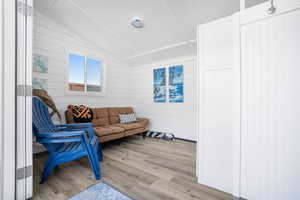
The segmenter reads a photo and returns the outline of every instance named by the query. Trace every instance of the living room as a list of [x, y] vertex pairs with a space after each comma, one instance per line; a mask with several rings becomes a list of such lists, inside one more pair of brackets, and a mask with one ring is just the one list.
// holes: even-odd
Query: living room
[[300, 110], [299, 80], [300, 46], [300, 0], [209, 0], [159, 0], [155, 1], [115, 0], [3, 0], [0, 4], [0, 62], [3, 66], [0, 70], [0, 200], [26, 199], [89, 200], [225, 200], [245, 199], [254, 200], [275, 200], [300, 199], [298, 187], [300, 183], [299, 134], [300, 126], [298, 114]]
[[[84, 11], [79, 9], [77, 3], [58, 1], [53, 5], [49, 2], [34, 1], [33, 36], [33, 64], [33, 80], [33, 88], [45, 90], [52, 99], [62, 119], [55, 113], [52, 118], [55, 124], [74, 123], [72, 109], [76, 106], [83, 105], [92, 109], [94, 130], [102, 145], [103, 153], [103, 160], [101, 164], [102, 181], [107, 183], [135, 199], [151, 198], [150, 194], [145, 193], [143, 187], [151, 184], [152, 197], [157, 199], [172, 198], [168, 193], [160, 192], [160, 188], [166, 187], [177, 191], [179, 184], [175, 183], [179, 176], [195, 180], [196, 166], [196, 142], [197, 138], [196, 129], [195, 90], [194, 92], [196, 57], [196, 41], [190, 41], [185, 44], [151, 52], [147, 54], [134, 57], [140, 52], [145, 52], [155, 47], [153, 42], [146, 41], [142, 38], [150, 38], [151, 30], [159, 28], [160, 32], [162, 27], [153, 27], [157, 18], [145, 21], [153, 16], [149, 11], [153, 9], [158, 9], [159, 4], [148, 2], [139, 5], [146, 10], [142, 11], [144, 27], [136, 29], [131, 23], [137, 16], [130, 14], [130, 9], [122, 16], [115, 17], [115, 21], [132, 15], [131, 19], [124, 19], [120, 22], [119, 32], [126, 28], [128, 35], [119, 38], [117, 34], [109, 35], [102, 25], [91, 18], [93, 14], [86, 15]], [[52, 172], [44, 184], [39, 184], [43, 164], [42, 160], [46, 160], [45, 149], [38, 142], [34, 142], [33, 148], [34, 156], [34, 170], [33, 193], [36, 198], [45, 199], [47, 195], [57, 198], [66, 199], [82, 191], [95, 182], [88, 179], [92, 175], [80, 176], [82, 184], [66, 183], [73, 185], [72, 189], [63, 187], [56, 188], [55, 184], [62, 184], [61, 174], [69, 174], [78, 163], [65, 164], [64, 168]], [[168, 80], [164, 81], [169, 85], [170, 74], [170, 67], [178, 66], [182, 68], [182, 78], [184, 82], [182, 98], [179, 102], [172, 102], [169, 96], [169, 91], [165, 91], [164, 100], [156, 100], [154, 93], [154, 71], [158, 69], [167, 69], [164, 73]], [[129, 114], [134, 112], [138, 121], [132, 125], [140, 124], [136, 129], [124, 127], [130, 125], [121, 125], [119, 120], [115, 120], [119, 114]], [[103, 12], [116, 4], [112, 2], [93, 2], [88, 9], [92, 9], [92, 4], [102, 5]], [[145, 44], [135, 45], [142, 50], [133, 50], [132, 45], [127, 45], [133, 36]], [[76, 169], [82, 173], [91, 173], [87, 166], [82, 164]], [[99, 87], [95, 90], [90, 90], [88, 83], [93, 83]], [[165, 185], [174, 178], [174, 188]], [[107, 19], [113, 17], [113, 13], [102, 14]], [[163, 39], [156, 46], [167, 46]], [[158, 179], [157, 174], [169, 179]], [[148, 136], [144, 139], [141, 135], [145, 135], [149, 132]], [[34, 91], [33, 95], [43, 96]], [[74, 10], [64, 14], [64, 10]], [[189, 198], [187, 194], [179, 196]], [[78, 19], [74, 25], [74, 18]], [[75, 179], [69, 175], [65, 177]], [[227, 195], [220, 192], [220, 196]], [[45, 193], [40, 191], [50, 190]], [[84, 25], [86, 30], [82, 31]], [[169, 33], [166, 37], [173, 35]], [[160, 55], [165, 52], [165, 56]], [[44, 63], [42, 68], [40, 63]], [[165, 139], [161, 137], [170, 137]]]
[[[55, 12], [61, 12], [59, 3], [50, 11], [41, 10], [46, 2], [37, 1], [33, 29], [33, 54], [39, 56], [47, 55], [48, 65], [48, 73], [33, 72], [33, 81], [43, 82], [45, 80], [47, 83], [47, 90], [51, 97], [55, 98], [55, 103], [59, 110], [65, 111], [68, 105], [74, 105], [83, 104], [92, 107], [132, 106], [140, 117], [146, 117], [151, 118], [151, 125], [154, 126], [152, 130], [159, 130], [172, 133], [181, 138], [196, 141], [195, 123], [194, 94], [196, 55], [196, 41], [192, 41], [180, 45], [133, 58], [128, 58], [129, 51], [129, 47], [122, 44], [123, 40], [109, 44], [105, 37], [97, 35], [99, 31], [92, 29], [94, 22], [84, 15], [81, 19], [86, 26], [91, 26], [88, 34], [96, 34], [97, 43], [91, 41], [92, 36], [81, 36], [76, 35], [77, 31], [69, 32], [75, 28], [81, 29], [78, 23], [73, 24], [72, 12], [65, 16]], [[87, 92], [87, 94], [70, 90], [66, 79], [70, 78], [68, 66], [69, 58], [70, 54], [91, 58], [95, 58], [101, 62], [101, 74], [102, 78], [101, 92]], [[181, 103], [155, 103], [153, 100], [153, 70], [167, 66], [175, 66], [178, 65], [184, 65], [184, 101]], [[144, 41], [145, 34], [151, 34], [146, 31], [147, 25], [140, 30], [131, 26], [129, 21], [127, 21], [126, 27], [132, 36], [139, 35], [141, 41]], [[75, 26], [67, 29], [65, 24], [61, 25], [56, 22], [61, 21], [70, 20], [70, 25]], [[181, 126], [176, 123], [177, 117], [175, 113], [179, 113], [183, 120]], [[113, 54], [109, 52], [116, 52], [116, 49], [123, 54], [121, 58], [119, 54]], [[69, 9], [67, 6], [72, 6], [72, 3], [61, 3]], [[83, 79], [84, 75], [82, 69], [80, 78]], [[145, 41], [149, 46], [152, 42]], [[146, 47], [142, 46], [142, 48], [153, 49], [150, 47]], [[163, 51], [166, 55], [164, 56], [160, 55]], [[90, 38], [89, 40], [81, 39], [88, 37]], [[123, 17], [119, 16], [116, 20]], [[75, 74], [73, 79], [77, 78]]]

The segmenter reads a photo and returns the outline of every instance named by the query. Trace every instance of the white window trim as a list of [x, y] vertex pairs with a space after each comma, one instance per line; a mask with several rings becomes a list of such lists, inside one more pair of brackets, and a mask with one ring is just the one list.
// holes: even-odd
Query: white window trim
[[[65, 93], [66, 95], [77, 96], [105, 96], [106, 94], [106, 64], [103, 58], [99, 58], [99, 57], [84, 53], [77, 51], [69, 50], [71, 51], [67, 51], [66, 57], [67, 63], [66, 61], [65, 80]], [[102, 65], [101, 78], [102, 78], [101, 82], [102, 90], [99, 92], [80, 91], [73, 91], [69, 90], [69, 56], [70, 54], [74, 54], [85, 57], [85, 61], [86, 63], [86, 58], [94, 59], [95, 60], [100, 61]], [[86, 87], [86, 64], [85, 67], [85, 75], [84, 73], [85, 79], [85, 89]]]

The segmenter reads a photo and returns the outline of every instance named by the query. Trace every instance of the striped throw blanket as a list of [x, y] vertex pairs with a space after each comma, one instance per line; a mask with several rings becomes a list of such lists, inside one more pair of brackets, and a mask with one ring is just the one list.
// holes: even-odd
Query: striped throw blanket
[[149, 131], [145, 133], [144, 136], [144, 137], [148, 137], [161, 139], [166, 140], [174, 140], [175, 137], [174, 134], [162, 132], [160, 132]]

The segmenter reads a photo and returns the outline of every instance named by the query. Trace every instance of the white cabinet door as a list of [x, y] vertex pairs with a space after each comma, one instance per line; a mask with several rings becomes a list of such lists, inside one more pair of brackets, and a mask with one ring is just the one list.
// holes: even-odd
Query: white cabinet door
[[199, 183], [210, 186], [234, 195], [239, 197], [239, 166], [240, 160], [239, 153], [240, 148], [239, 143], [240, 139], [239, 124], [239, 112], [239, 93], [240, 89], [239, 68], [240, 65], [239, 60], [239, 14], [231, 16], [203, 25], [198, 28], [198, 52], [199, 88], [199, 122], [200, 124], [197, 150], [198, 156], [197, 166], [198, 178]]
[[[241, 0], [241, 24], [244, 24], [252, 22], [270, 17], [282, 14], [287, 12], [292, 11], [298, 8], [300, 8], [300, 0], [269, 0], [267, 2], [261, 3], [258, 4], [249, 8], [245, 8], [247, 7], [247, 1], [250, 1], [248, 0]], [[272, 1], [275, 9], [274, 12], [268, 12], [268, 10], [272, 7], [271, 3]], [[260, 2], [263, 0], [251, 0], [251, 2]]]
[[241, 31], [242, 51], [242, 113], [242, 179], [241, 181], [242, 197], [251, 200], [289, 200], [300, 199], [300, 116], [300, 19], [300, 10], [295, 11], [273, 17], [243, 26]]

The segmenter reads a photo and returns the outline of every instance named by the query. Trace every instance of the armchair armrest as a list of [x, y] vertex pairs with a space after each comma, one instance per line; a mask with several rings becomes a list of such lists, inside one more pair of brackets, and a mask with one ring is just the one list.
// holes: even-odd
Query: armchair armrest
[[45, 144], [48, 143], [48, 144], [51, 143], [66, 143], [77, 142], [81, 142], [82, 140], [82, 138], [78, 137], [63, 137], [59, 138], [47, 138], [37, 139], [37, 142]]
[[91, 128], [93, 127], [92, 123], [78, 123], [74, 124], [65, 124], [55, 125], [56, 127], [61, 128]]
[[41, 133], [37, 133], [37, 137], [42, 138], [53, 138], [66, 137], [83, 136], [85, 134], [84, 131], [71, 131], [73, 132], [67, 131], [61, 131], [57, 132], [49, 132]]
[[71, 132], [65, 131], [60, 131], [58, 132], [51, 132], [37, 133], [37, 142], [42, 143], [62, 143], [75, 142], [79, 142], [83, 140], [82, 136], [83, 137], [85, 137], [85, 132], [83, 131], [75, 131]]
[[54, 125], [57, 127], [62, 131], [76, 131], [80, 130], [88, 132], [89, 136], [93, 136], [95, 135], [94, 132], [92, 123], [79, 123], [77, 124], [68, 124]]

